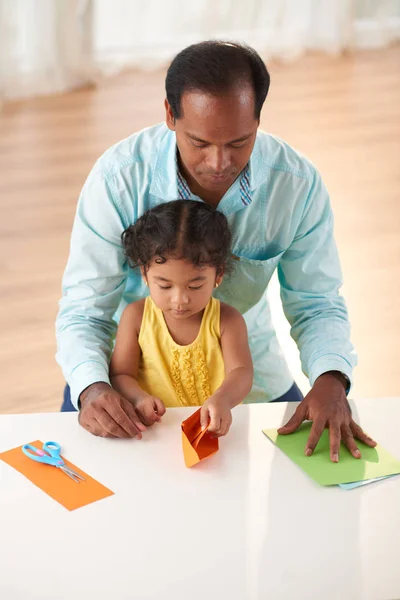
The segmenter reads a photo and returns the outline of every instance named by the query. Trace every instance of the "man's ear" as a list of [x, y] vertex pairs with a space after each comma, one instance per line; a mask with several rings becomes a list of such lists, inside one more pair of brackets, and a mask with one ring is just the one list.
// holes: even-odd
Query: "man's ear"
[[173, 131], [175, 131], [175, 117], [174, 117], [172, 109], [167, 99], [165, 99], [164, 104], [166, 112], [166, 124], [169, 129]]

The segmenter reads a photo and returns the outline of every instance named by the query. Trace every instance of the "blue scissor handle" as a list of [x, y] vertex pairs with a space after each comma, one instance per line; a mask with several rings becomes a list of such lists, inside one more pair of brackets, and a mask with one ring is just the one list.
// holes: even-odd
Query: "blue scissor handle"
[[60, 459], [61, 447], [57, 442], [52, 441], [48, 441], [43, 444], [43, 450], [48, 453], [48, 454], [54, 458], [56, 458]]
[[[34, 461], [47, 464], [58, 467], [62, 466], [64, 463], [63, 459], [60, 456], [60, 452], [61, 448], [59, 444], [55, 442], [47, 442], [43, 444], [43, 448], [39, 449], [34, 446], [30, 444], [26, 444], [22, 446], [22, 450], [24, 454]], [[45, 454], [46, 451], [49, 454]]]

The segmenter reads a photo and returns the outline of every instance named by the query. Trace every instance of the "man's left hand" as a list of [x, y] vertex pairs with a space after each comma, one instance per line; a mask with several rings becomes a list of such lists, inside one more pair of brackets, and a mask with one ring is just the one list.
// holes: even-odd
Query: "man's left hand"
[[357, 439], [371, 447], [376, 447], [376, 442], [366, 435], [360, 426], [354, 422], [346, 396], [345, 383], [333, 373], [325, 373], [316, 380], [313, 387], [296, 409], [295, 413], [287, 423], [277, 431], [280, 435], [290, 434], [297, 430], [303, 421], [307, 420], [314, 421], [311, 430], [305, 449], [305, 455], [311, 456], [325, 428], [329, 428], [330, 446], [330, 457], [333, 462], [339, 462], [339, 450], [341, 441], [346, 445], [353, 457], [360, 458], [361, 454], [355, 441]]

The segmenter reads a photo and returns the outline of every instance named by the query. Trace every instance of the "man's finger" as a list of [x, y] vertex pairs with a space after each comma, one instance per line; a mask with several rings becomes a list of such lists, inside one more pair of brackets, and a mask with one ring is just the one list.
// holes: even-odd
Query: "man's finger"
[[[135, 411], [135, 419], [138, 424], [136, 425], [127, 414], [121, 404], [125, 404], [129, 401], [120, 398], [120, 404], [118, 401], [111, 403], [106, 404], [104, 408], [113, 421], [129, 435], [126, 436], [132, 438], [138, 435], [142, 430], [142, 425], [137, 417]], [[114, 426], [111, 433], [115, 434], [114, 433]], [[129, 407], [126, 409], [129, 411]]]
[[133, 406], [129, 401], [124, 399], [123, 407], [128, 416], [132, 422], [137, 427], [138, 431], [135, 437], [138, 439], [142, 439], [142, 432], [146, 431], [146, 426], [141, 421], [139, 416]]
[[99, 437], [118, 439], [119, 436], [113, 435], [105, 430], [103, 428], [101, 424], [95, 419], [92, 424], [93, 425], [90, 431], [92, 434]]
[[100, 429], [102, 429], [101, 427], [95, 419], [86, 419], [86, 417], [82, 417], [82, 412], [80, 411], [78, 419], [79, 424], [86, 430], [94, 435], [99, 435]]
[[330, 457], [331, 461], [337, 463], [339, 460], [339, 453], [341, 437], [341, 433], [340, 426], [336, 423], [329, 423], [329, 427], [330, 449]]
[[310, 457], [316, 447], [325, 428], [326, 421], [322, 420], [314, 420], [311, 430], [305, 449], [305, 454]]
[[[127, 435], [122, 428], [119, 432], [117, 427], [115, 432], [120, 435], [114, 435], [110, 432], [113, 422], [115, 424], [106, 412], [100, 407], [95, 408], [91, 407], [90, 408], [81, 410], [79, 416], [79, 422], [81, 426], [94, 435], [104, 437], [127, 437]], [[98, 415], [103, 413], [99, 422]]]
[[102, 409], [98, 409], [94, 415], [96, 420], [100, 427], [99, 432], [95, 434], [105, 437], [110, 437], [127, 438], [132, 437], [110, 416], [106, 410]]
[[278, 434], [283, 435], [290, 434], [297, 430], [300, 426], [302, 422], [306, 419], [306, 405], [302, 402], [297, 408], [294, 414], [285, 425], [278, 429]]
[[371, 438], [363, 431], [361, 427], [352, 420], [350, 423], [350, 427], [354, 437], [358, 439], [362, 442], [371, 447], [375, 447], [377, 444], [377, 442]]
[[361, 453], [357, 446], [352, 432], [349, 426], [342, 426], [342, 440], [352, 455], [356, 458], [361, 458]]

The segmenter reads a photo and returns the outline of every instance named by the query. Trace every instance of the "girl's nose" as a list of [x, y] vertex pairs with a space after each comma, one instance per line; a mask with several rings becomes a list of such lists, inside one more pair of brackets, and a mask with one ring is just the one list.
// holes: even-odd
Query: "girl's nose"
[[173, 297], [173, 301], [178, 307], [182, 305], [188, 304], [189, 300], [188, 294], [185, 291], [177, 290]]

